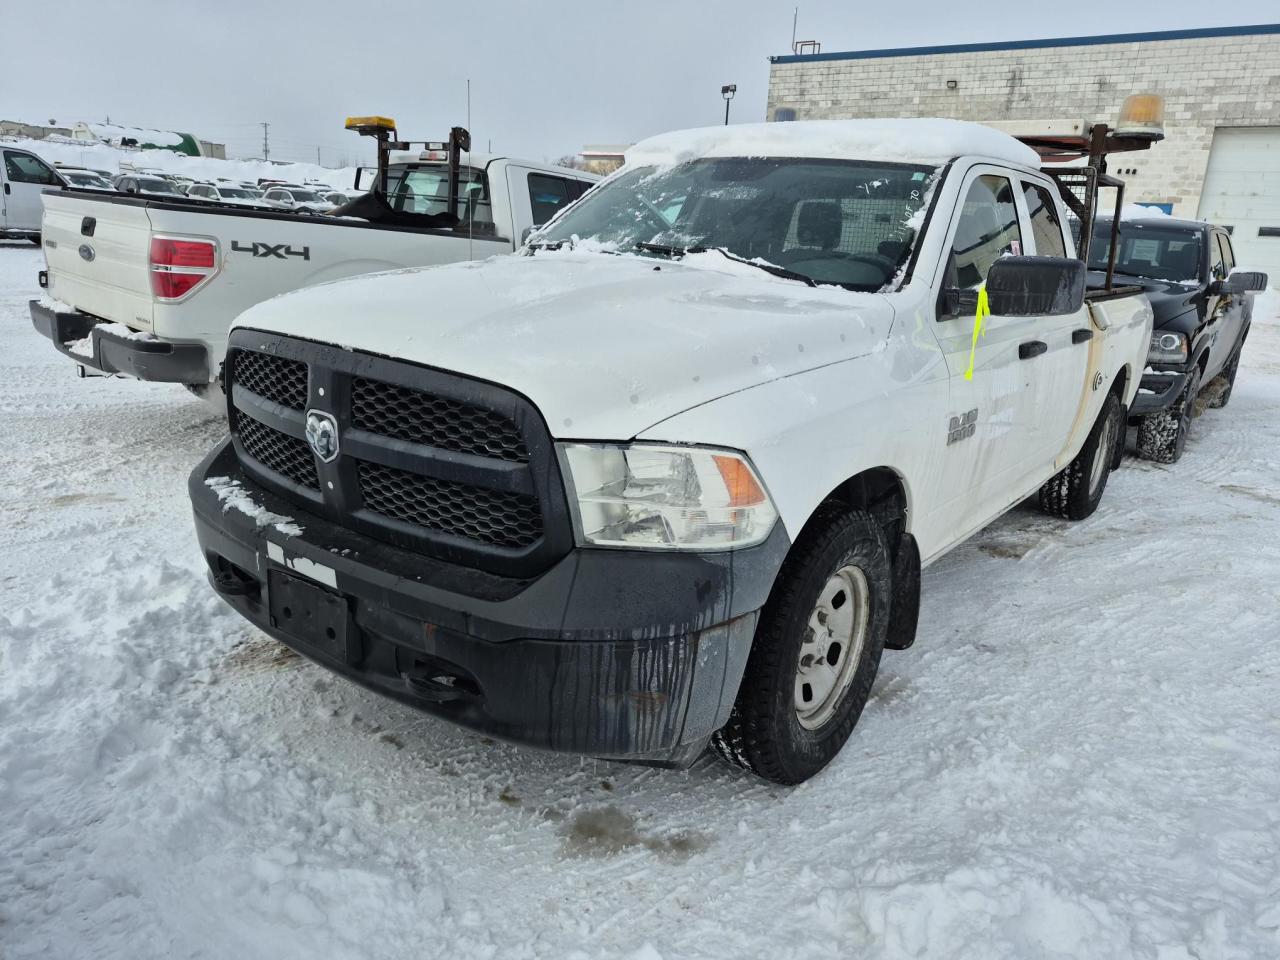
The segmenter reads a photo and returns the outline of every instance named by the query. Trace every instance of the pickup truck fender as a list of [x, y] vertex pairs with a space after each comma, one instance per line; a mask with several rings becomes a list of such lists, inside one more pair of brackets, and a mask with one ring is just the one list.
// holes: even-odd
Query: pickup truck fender
[[897, 322], [888, 338], [869, 354], [799, 373], [725, 396], [672, 417], [644, 431], [638, 439], [666, 442], [716, 444], [745, 451], [756, 467], [777, 508], [788, 535], [794, 541], [822, 502], [858, 477], [895, 478], [899, 488], [904, 532], [916, 536], [922, 556], [933, 552], [942, 533], [931, 519], [915, 511], [921, 492], [942, 469], [947, 436], [948, 386], [946, 361], [928, 329], [917, 337], [911, 323]]

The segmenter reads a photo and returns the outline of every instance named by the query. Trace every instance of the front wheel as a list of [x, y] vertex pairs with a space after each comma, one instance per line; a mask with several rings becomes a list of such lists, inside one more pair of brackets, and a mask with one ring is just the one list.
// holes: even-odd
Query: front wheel
[[860, 717], [876, 675], [887, 632], [891, 605], [891, 558], [880, 527], [868, 513], [832, 505], [822, 509], [787, 558], [761, 615], [738, 696], [727, 725], [713, 737], [713, 746], [725, 759], [773, 782], [788, 785], [800, 783], [820, 772], [842, 748]]
[[1075, 521], [1086, 519], [1096, 510], [1101, 499], [1114, 463], [1116, 447], [1121, 441], [1125, 427], [1125, 411], [1115, 393], [1107, 395], [1097, 419], [1084, 445], [1070, 464], [1044, 484], [1039, 491], [1039, 503], [1042, 510], [1051, 515]]
[[1137, 445], [1139, 454], [1145, 459], [1160, 463], [1171, 464], [1179, 461], [1185, 449], [1195, 411], [1195, 400], [1199, 393], [1201, 370], [1197, 365], [1193, 370], [1181, 396], [1168, 408], [1142, 417], [1138, 424]]

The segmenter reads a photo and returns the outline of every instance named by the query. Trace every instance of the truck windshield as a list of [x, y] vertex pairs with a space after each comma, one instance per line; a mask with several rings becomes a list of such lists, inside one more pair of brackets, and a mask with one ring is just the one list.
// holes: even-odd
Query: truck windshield
[[[1140, 278], [1187, 283], [1199, 283], [1202, 269], [1202, 247], [1200, 233], [1193, 231], [1121, 222], [1115, 272]], [[1098, 221], [1090, 246], [1089, 269], [1106, 270], [1108, 261], [1111, 237], [1111, 221]]]
[[595, 189], [541, 232], [535, 243], [550, 244], [590, 240], [613, 252], [637, 252], [643, 255], [676, 255], [703, 249], [719, 249], [736, 258], [784, 270], [810, 282], [839, 285], [853, 290], [877, 291], [889, 284], [908, 260], [916, 233], [916, 214], [922, 210], [934, 167], [857, 161], [784, 158], [717, 158], [697, 160], [669, 168], [642, 167], [625, 173]]

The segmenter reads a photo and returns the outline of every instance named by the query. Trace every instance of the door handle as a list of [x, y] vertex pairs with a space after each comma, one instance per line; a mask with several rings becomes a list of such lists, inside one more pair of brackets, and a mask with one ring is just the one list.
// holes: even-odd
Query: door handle
[[1020, 344], [1018, 350], [1020, 359], [1030, 359], [1040, 355], [1046, 353], [1048, 349], [1048, 345], [1042, 341], [1031, 341]]
[[1072, 332], [1072, 344], [1078, 344], [1086, 342], [1093, 338], [1093, 331], [1089, 329], [1078, 329]]

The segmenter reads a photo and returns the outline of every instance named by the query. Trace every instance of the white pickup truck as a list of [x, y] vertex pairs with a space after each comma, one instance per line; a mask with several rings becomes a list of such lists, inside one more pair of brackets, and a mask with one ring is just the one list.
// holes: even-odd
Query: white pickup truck
[[845, 121], [727, 126], [657, 137], [633, 147], [622, 170], [537, 233], [521, 256], [351, 280], [256, 305], [232, 327], [227, 364], [230, 434], [191, 474], [196, 530], [215, 590], [265, 632], [357, 683], [490, 735], [549, 749], [668, 765], [689, 764], [711, 741], [726, 758], [780, 784], [812, 777], [840, 750], [866, 704], [884, 648], [905, 649], [915, 638], [921, 569], [1030, 496], [1056, 517], [1087, 518], [1103, 494], [1150, 342], [1151, 306], [1136, 291], [1087, 291], [1058, 186], [1029, 147], [991, 128], [950, 121]]
[[47, 269], [40, 277], [48, 296], [30, 303], [33, 325], [84, 372], [127, 375], [144, 380], [183, 383], [200, 393], [219, 378], [228, 328], [235, 317], [249, 306], [288, 291], [370, 272], [483, 258], [516, 250], [528, 228], [540, 225], [590, 187], [599, 178], [576, 170], [475, 154], [461, 169], [456, 212], [449, 211], [448, 164], [438, 159], [394, 162], [388, 170], [387, 222], [255, 210], [198, 198], [166, 199], [93, 191], [45, 192], [42, 230]]

